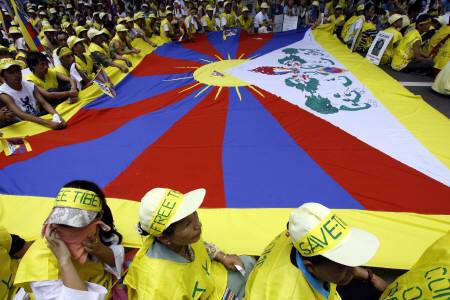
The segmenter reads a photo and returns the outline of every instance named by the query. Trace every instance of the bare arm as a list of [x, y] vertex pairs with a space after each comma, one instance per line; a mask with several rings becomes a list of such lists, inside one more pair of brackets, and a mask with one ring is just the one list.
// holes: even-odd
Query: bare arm
[[420, 41], [416, 41], [413, 45], [414, 57], [417, 60], [422, 60], [428, 58], [428, 56], [422, 52], [420, 45]]
[[77, 84], [75, 80], [73, 78], [65, 76], [64, 74], [57, 72], [56, 71], [56, 75], [59, 80], [67, 82], [70, 82], [71, 87], [71, 91], [77, 91]]

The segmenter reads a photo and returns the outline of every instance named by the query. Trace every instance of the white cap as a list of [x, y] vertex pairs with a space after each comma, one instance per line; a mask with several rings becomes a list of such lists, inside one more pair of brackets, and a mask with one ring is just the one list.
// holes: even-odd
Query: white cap
[[[326, 234], [327, 242], [330, 246], [318, 247], [323, 251], [309, 256], [317, 255], [321, 255], [337, 263], [352, 267], [364, 265], [376, 254], [379, 246], [379, 241], [377, 237], [366, 231], [356, 228], [349, 228], [347, 224], [340, 218], [334, 215], [330, 209], [318, 203], [306, 203], [301, 206], [291, 213], [289, 221], [289, 232], [292, 242], [296, 245], [315, 229]], [[326, 229], [320, 231], [321, 228], [317, 228], [327, 219], [331, 221], [320, 226]], [[336, 244], [331, 244], [332, 236], [340, 238], [335, 238]], [[341, 225], [346, 229], [345, 233], [339, 231]], [[300, 244], [299, 248], [303, 249]], [[321, 240], [324, 240], [321, 235]]]
[[[145, 194], [141, 200], [139, 214], [139, 222], [142, 229], [146, 230], [149, 226], [154, 214], [160, 209], [161, 201], [168, 191], [172, 191], [167, 188], [154, 188]], [[166, 228], [172, 224], [194, 213], [201, 205], [206, 194], [206, 190], [202, 188], [188, 192], [184, 195], [180, 193], [183, 197], [182, 201], [179, 205], [174, 214], [166, 224]], [[180, 192], [174, 191], [176, 193]]]
[[388, 19], [388, 23], [392, 25], [394, 23], [399, 20], [403, 18], [403, 16], [399, 14], [395, 14], [391, 15]]

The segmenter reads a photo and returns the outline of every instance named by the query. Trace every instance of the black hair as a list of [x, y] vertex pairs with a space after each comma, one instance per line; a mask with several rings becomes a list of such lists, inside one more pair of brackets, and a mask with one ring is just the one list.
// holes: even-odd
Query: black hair
[[[163, 231], [161, 235], [167, 237], [169, 237], [173, 235], [175, 231], [176, 224], [181, 221], [181, 220], [171, 224]], [[149, 234], [145, 227], [144, 229], [139, 221], [139, 223], [137, 225], [137, 229], [138, 233], [142, 236], [148, 236]]]
[[26, 63], [32, 72], [34, 72], [35, 67], [40, 61], [44, 61], [48, 62], [48, 60], [46, 56], [42, 53], [35, 51], [33, 51], [29, 53], [26, 58]]
[[9, 49], [5, 48], [0, 48], [0, 56], [8, 56], [12, 57], [11, 53], [10, 53]]
[[109, 246], [112, 244], [113, 236], [117, 236], [119, 245], [121, 243], [123, 238], [121, 234], [115, 229], [113, 216], [111, 211], [108, 205], [104, 194], [100, 187], [96, 184], [92, 182], [84, 180], [74, 180], [64, 185], [64, 187], [78, 188], [91, 191], [97, 194], [100, 199], [102, 203], [101, 221], [112, 228], [110, 231], [105, 231], [100, 228], [100, 238], [103, 244]]
[[426, 14], [421, 14], [423, 15], [418, 16], [416, 20], [416, 24], [418, 24], [422, 22], [431, 21], [431, 19], [430, 15]]
[[321, 255], [317, 255], [308, 257], [306, 257], [299, 255], [301, 256], [303, 260], [307, 260], [311, 262], [312, 264], [316, 266], [331, 262], [333, 262], [332, 261], [325, 257]]

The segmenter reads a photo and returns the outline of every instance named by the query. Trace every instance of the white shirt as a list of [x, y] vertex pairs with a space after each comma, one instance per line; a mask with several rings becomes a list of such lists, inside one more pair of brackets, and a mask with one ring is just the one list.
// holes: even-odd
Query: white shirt
[[15, 44], [16, 49], [19, 50], [28, 51], [28, 48], [25, 41], [23, 37], [21, 37], [17, 39], [14, 44]]
[[[106, 288], [95, 283], [85, 282], [87, 287], [88, 291], [82, 291], [69, 288], [64, 285], [62, 280], [49, 280], [45, 281], [31, 282], [30, 286], [31, 286], [35, 299], [40, 300], [103, 300], [108, 292]], [[113, 251], [115, 260], [115, 269], [104, 263], [104, 269], [114, 275], [118, 279], [120, 279], [124, 258], [124, 249], [122, 245], [112, 245], [108, 247]], [[24, 300], [28, 298], [19, 298], [15, 297], [14, 300]]]
[[34, 83], [30, 82], [31, 81], [22, 80], [22, 90], [18, 91], [12, 88], [6, 83], [2, 84], [0, 87], [0, 94], [6, 94], [10, 96], [13, 100], [16, 105], [24, 112], [33, 115], [38, 115], [40, 111], [37, 101], [34, 96], [34, 91], [35, 87]]
[[259, 28], [264, 22], [269, 20], [268, 16], [261, 11], [257, 13], [254, 19], [254, 26], [255, 28]]
[[70, 72], [70, 77], [74, 79], [77, 83], [77, 89], [80, 90], [82, 89], [82, 85], [81, 84], [82, 80], [83, 80], [81, 76], [76, 68], [76, 63], [74, 63], [71, 65]]
[[198, 30], [198, 25], [196, 19], [191, 16], [187, 16], [189, 17], [186, 17], [185, 22], [186, 28], [190, 29], [190, 24], [192, 24], [194, 26], [195, 30]]

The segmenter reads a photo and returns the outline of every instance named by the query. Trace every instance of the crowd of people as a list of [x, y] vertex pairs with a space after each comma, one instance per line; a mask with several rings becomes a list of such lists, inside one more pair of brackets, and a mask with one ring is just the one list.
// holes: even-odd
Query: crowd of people
[[[66, 121], [53, 109], [60, 103], [67, 100], [71, 103], [78, 101], [78, 92], [91, 84], [98, 68], [112, 66], [125, 73], [131, 68], [130, 55], [139, 55], [141, 50], [132, 46], [132, 40], [140, 38], [154, 48], [168, 41], [195, 42], [195, 35], [206, 32], [239, 28], [251, 34], [271, 32], [275, 29], [274, 19], [275, 15], [298, 16], [298, 28], [309, 27], [328, 31], [357, 52], [365, 55], [377, 33], [382, 30], [394, 35], [380, 61], [398, 71], [423, 73], [436, 75], [449, 62], [450, 48], [448, 17], [449, 4], [440, 0], [408, 1], [393, 0], [377, 1], [342, 1], [274, 0], [267, 2], [230, 0], [226, 1], [189, 1], [185, 0], [165, 1], [108, 1], [34, 1], [26, 3], [24, 10], [30, 24], [36, 29], [39, 39], [46, 51], [30, 51], [17, 20], [11, 12], [3, 8], [3, 21], [1, 25], [0, 50], [0, 80], [4, 83], [0, 87], [0, 128], [22, 120], [30, 121], [55, 129], [66, 128]], [[47, 113], [54, 116], [51, 120], [40, 118]]]

